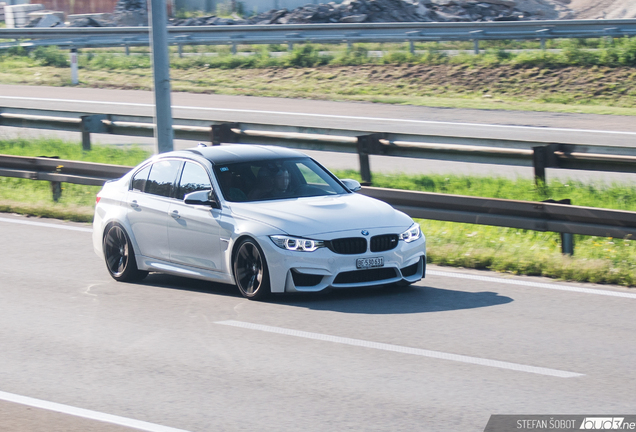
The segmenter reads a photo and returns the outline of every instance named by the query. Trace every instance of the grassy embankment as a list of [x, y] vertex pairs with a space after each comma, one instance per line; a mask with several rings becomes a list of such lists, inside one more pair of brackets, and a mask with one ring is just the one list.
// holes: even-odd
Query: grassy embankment
[[[297, 45], [292, 52], [279, 56], [272, 54], [281, 50], [280, 46], [243, 46], [239, 50], [256, 51], [256, 55], [231, 55], [229, 47], [185, 47], [186, 54], [200, 53], [195, 56], [173, 57], [171, 63], [172, 88], [177, 91], [277, 97], [364, 101], [435, 106], [636, 115], [636, 38], [624, 38], [610, 43], [605, 39], [585, 41], [571, 40], [549, 42], [549, 47], [561, 49], [558, 53], [541, 50], [513, 53], [506, 49], [538, 48], [538, 42], [492, 41], [481, 44], [487, 49], [481, 55], [466, 54], [447, 56], [444, 49], [468, 49], [471, 43], [415, 44], [421, 54], [411, 55], [403, 44], [358, 44], [349, 50], [342, 46], [326, 45]], [[134, 49], [136, 55], [126, 56], [112, 49], [85, 50], [80, 59], [80, 85], [87, 87], [134, 89], [150, 89], [152, 84], [150, 61], [146, 49]], [[0, 55], [0, 83], [62, 86], [69, 85], [70, 76], [67, 52], [50, 47], [37, 49], [30, 53], [19, 49]], [[386, 54], [380, 58], [368, 55], [373, 50], [382, 50]]]
[[[557, 233], [545, 233], [515, 229], [425, 220], [420, 222], [428, 240], [428, 260], [435, 264], [501, 271], [529, 275], [540, 275], [568, 280], [636, 286], [636, 242], [629, 239], [621, 239], [575, 236], [575, 257], [565, 257], [560, 254], [560, 239]], [[381, 187], [511, 199], [537, 200], [572, 198], [573, 204], [636, 211], [636, 186], [591, 184], [574, 181], [550, 181], [545, 190], [537, 190], [530, 180], [434, 175], [407, 176], [402, 174], [390, 175], [374, 174], [374, 185]], [[53, 203], [48, 182], [44, 182], [0, 177], [0, 211], [89, 222], [92, 218], [95, 196], [100, 187], [94, 187], [65, 184], [60, 202]], [[137, 148], [119, 149], [97, 146], [90, 152], [82, 152], [80, 143], [66, 143], [54, 140], [27, 141], [23, 140], [0, 140], [0, 153], [33, 156], [57, 156], [61, 158], [128, 165], [134, 165], [149, 156], [146, 152]], [[341, 177], [360, 178], [356, 171], [335, 172]]]

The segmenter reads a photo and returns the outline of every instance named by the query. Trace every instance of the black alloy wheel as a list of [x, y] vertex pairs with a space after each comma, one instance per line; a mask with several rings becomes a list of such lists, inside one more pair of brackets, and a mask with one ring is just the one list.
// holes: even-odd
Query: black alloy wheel
[[257, 300], [266, 297], [270, 292], [270, 285], [268, 267], [263, 253], [259, 245], [253, 239], [245, 239], [237, 246], [234, 261], [234, 274], [236, 283], [242, 295], [248, 299]]
[[105, 232], [103, 243], [104, 253], [107, 268], [110, 274], [115, 280], [126, 282], [138, 281], [147, 276], [148, 272], [138, 270], [133, 249], [127, 234], [121, 226], [117, 224], [113, 224], [108, 226]]

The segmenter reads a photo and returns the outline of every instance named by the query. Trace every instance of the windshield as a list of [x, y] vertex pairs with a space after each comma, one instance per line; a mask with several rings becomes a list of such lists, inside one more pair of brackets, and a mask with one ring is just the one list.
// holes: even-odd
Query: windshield
[[331, 174], [310, 158], [294, 158], [292, 159], [282, 159], [266, 160], [215, 165], [214, 169], [219, 182], [222, 194], [227, 201], [236, 202], [243, 202], [331, 195], [344, 194], [348, 192]]

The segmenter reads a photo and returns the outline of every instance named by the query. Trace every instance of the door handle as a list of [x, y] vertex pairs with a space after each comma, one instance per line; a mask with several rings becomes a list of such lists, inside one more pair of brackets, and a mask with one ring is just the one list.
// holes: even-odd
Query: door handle
[[172, 217], [179, 220], [180, 216], [177, 210], [173, 210], [173, 212], [171, 214]]
[[130, 206], [134, 208], [138, 208], [139, 206], [139, 205], [136, 200], [133, 200], [130, 204]]

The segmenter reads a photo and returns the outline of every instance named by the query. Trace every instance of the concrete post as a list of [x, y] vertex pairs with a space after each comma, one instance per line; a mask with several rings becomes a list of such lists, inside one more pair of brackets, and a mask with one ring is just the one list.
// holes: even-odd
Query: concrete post
[[71, 76], [71, 81], [72, 85], [76, 85], [79, 83], [78, 74], [78, 68], [77, 49], [73, 48], [70, 51]]
[[150, 0], [149, 16], [151, 25], [150, 30], [154, 83], [155, 111], [155, 134], [157, 145], [157, 152], [161, 153], [173, 150], [173, 140], [174, 136], [172, 124], [171, 105], [168, 43], [167, 22], [167, 13], [165, 1], [159, 0]]

